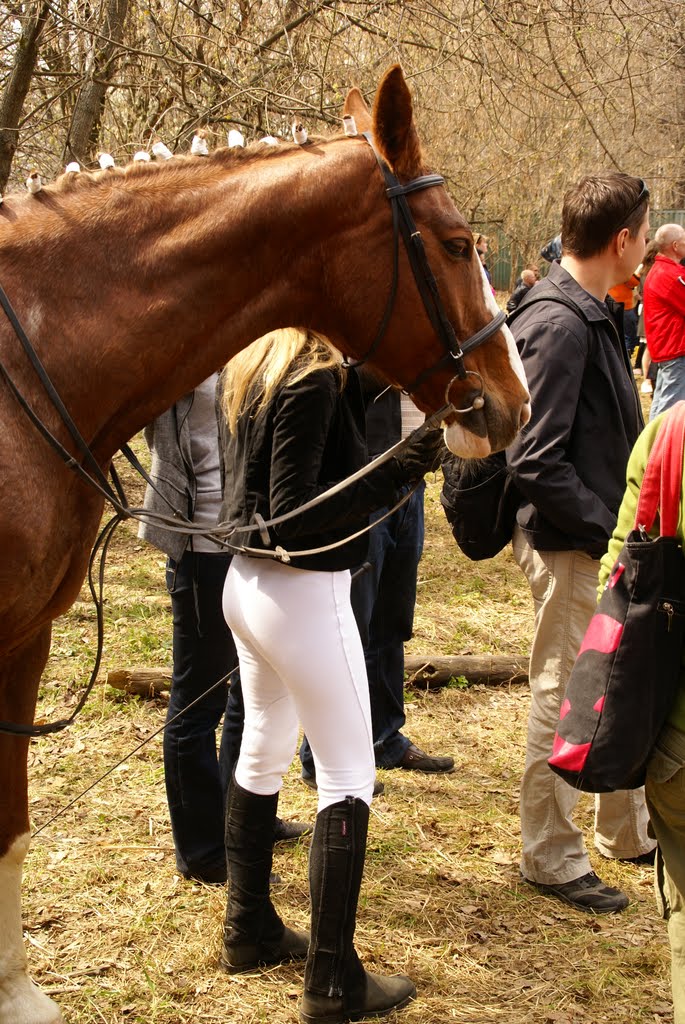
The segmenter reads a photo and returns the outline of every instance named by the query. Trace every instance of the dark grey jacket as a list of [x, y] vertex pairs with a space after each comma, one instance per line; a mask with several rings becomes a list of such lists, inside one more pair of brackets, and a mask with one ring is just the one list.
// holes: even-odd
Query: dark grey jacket
[[[532, 403], [532, 418], [507, 453], [509, 471], [522, 499], [516, 521], [536, 550], [582, 550], [594, 557], [601, 557], [611, 535], [625, 488], [625, 474], [629, 454], [644, 423], [633, 376], [626, 356], [620, 312], [609, 297], [607, 303], [611, 316], [601, 310], [601, 306], [557, 263], [552, 265], [545, 281], [537, 285], [523, 302], [511, 327], [525, 367]], [[535, 301], [546, 288], [556, 289], [579, 306], [583, 316], [554, 301]]]
[[[171, 508], [177, 510], [183, 517], [192, 520], [196, 496], [196, 483], [192, 468], [190, 433], [187, 420], [193, 400], [193, 391], [182, 398], [145, 429], [145, 437], [152, 454], [151, 476], [159, 490], [170, 503], [171, 507], [149, 485], [145, 491], [144, 507], [171, 516]], [[163, 551], [176, 561], [180, 560], [188, 545], [189, 539], [187, 534], [174, 532], [153, 524], [141, 523], [138, 535]]]

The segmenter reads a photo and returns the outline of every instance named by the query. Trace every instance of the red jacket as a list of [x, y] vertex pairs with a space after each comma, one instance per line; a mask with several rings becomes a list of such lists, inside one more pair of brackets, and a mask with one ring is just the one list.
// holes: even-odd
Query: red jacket
[[644, 322], [648, 348], [652, 358], [657, 363], [685, 355], [685, 267], [661, 254], [657, 254], [655, 262], [646, 278], [644, 286]]

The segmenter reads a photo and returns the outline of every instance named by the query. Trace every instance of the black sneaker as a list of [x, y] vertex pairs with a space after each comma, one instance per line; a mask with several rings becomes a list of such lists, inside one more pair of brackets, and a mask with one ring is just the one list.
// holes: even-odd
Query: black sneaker
[[565, 883], [555, 884], [543, 884], [524, 878], [524, 880], [546, 895], [554, 896], [567, 903], [576, 909], [597, 914], [604, 913], [613, 913], [622, 911], [628, 906], [629, 901], [626, 895], [617, 889], [606, 885], [593, 871], [578, 878]]
[[[314, 790], [317, 790], [317, 783], [315, 775], [307, 774], [303, 771], [301, 775], [301, 780], [305, 785]], [[374, 783], [373, 795], [377, 796], [383, 793], [385, 788], [383, 783], [376, 779]]]

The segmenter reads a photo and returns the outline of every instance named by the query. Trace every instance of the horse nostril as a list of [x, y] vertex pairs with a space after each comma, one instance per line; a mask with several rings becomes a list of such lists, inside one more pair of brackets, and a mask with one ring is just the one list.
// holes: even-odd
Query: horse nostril
[[519, 430], [523, 428], [529, 421], [531, 417], [531, 408], [529, 400], [521, 406], [518, 428]]

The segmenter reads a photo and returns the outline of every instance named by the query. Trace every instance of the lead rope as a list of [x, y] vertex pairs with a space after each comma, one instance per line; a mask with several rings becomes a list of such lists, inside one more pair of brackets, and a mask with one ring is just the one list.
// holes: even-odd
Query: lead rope
[[[102, 529], [94, 545], [89, 559], [88, 576], [89, 588], [96, 611], [97, 635], [96, 659], [87, 684], [76, 706], [69, 717], [52, 722], [28, 725], [0, 720], [0, 733], [35, 738], [63, 731], [71, 724], [82, 709], [95, 684], [102, 657], [104, 642], [103, 598], [105, 565], [109, 547], [117, 528], [124, 519], [131, 518], [143, 522], [154, 521], [163, 523], [167, 529], [207, 537], [227, 549], [261, 558], [270, 558], [288, 563], [291, 557], [311, 556], [337, 548], [364, 534], [389, 517], [409, 500], [420, 484], [420, 479], [388, 512], [356, 533], [335, 543], [301, 552], [288, 552], [279, 545], [273, 550], [251, 548], [230, 544], [221, 533], [205, 531], [186, 520], [182, 525], [177, 524], [181, 514], [177, 512], [173, 521], [167, 523], [168, 517], [142, 509], [130, 509], [122, 492], [123, 503], [109, 499], [118, 510]], [[236, 530], [228, 528], [223, 532], [253, 532], [257, 528], [266, 532], [266, 527], [279, 524], [292, 518], [303, 510], [316, 506], [328, 496], [341, 490], [351, 482], [360, 478], [404, 448], [412, 439], [430, 427], [432, 421], [444, 411], [439, 410], [407, 438], [397, 444], [350, 477], [314, 498], [303, 506], [279, 517]], [[93, 570], [99, 550], [100, 552], [97, 590], [93, 581]], [[76, 463], [72, 463], [99, 490], [103, 489]], [[149, 480], [149, 476], [134, 455], [135, 460], [144, 479]], [[122, 488], [116, 477], [117, 489]]]
[[171, 724], [179, 719], [216, 689], [228, 681], [240, 668], [236, 665], [233, 669], [211, 686], [203, 693], [143, 740], [134, 748], [97, 778], [32, 833], [32, 839], [39, 834], [67, 811], [99, 784], [161, 733]]

